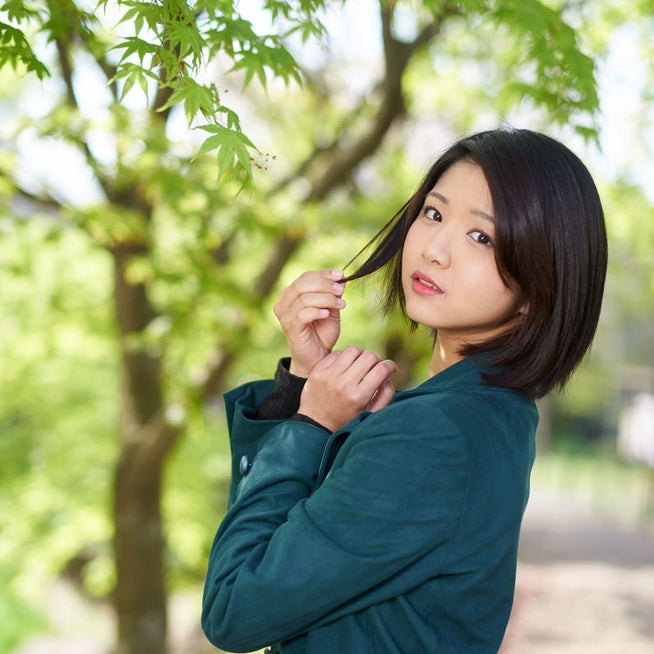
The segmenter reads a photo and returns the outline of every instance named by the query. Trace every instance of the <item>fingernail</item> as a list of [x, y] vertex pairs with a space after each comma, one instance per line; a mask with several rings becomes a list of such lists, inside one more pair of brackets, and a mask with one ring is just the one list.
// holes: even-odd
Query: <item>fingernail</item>
[[337, 301], [337, 306], [340, 308], [344, 308], [346, 305], [346, 301], [341, 298], [338, 298]]
[[342, 293], [344, 290], [344, 285], [340, 283], [336, 282], [334, 282], [333, 285], [333, 290], [338, 293]]
[[331, 274], [334, 279], [339, 280], [343, 278], [344, 276], [344, 271], [340, 270], [333, 270], [332, 269]]

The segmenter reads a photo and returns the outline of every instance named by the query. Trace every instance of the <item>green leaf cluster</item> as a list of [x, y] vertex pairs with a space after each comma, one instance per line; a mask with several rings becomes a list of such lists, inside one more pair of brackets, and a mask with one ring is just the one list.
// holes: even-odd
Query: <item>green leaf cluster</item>
[[259, 33], [250, 21], [242, 16], [238, 2], [223, 0], [201, 0], [191, 3], [180, 0], [162, 3], [128, 0], [117, 3], [125, 10], [119, 21], [134, 32], [113, 45], [120, 56], [112, 82], [122, 82], [121, 99], [136, 85], [147, 95], [153, 84], [169, 90], [166, 99], [155, 108], [162, 113], [177, 105], [183, 106], [187, 122], [211, 134], [203, 143], [202, 152], [216, 151], [218, 167], [221, 175], [238, 179], [245, 188], [252, 184], [252, 157], [258, 150], [242, 129], [238, 115], [226, 105], [216, 83], [202, 81], [204, 71], [216, 61], [232, 61], [227, 75], [242, 74], [242, 84], [245, 88], [255, 79], [265, 88], [271, 76], [287, 83], [300, 81], [300, 67], [286, 46], [287, 37], [299, 30], [303, 39], [322, 36], [323, 28], [318, 15], [324, 5], [324, 1], [278, 2], [264, 2], [262, 10], [269, 13], [274, 23], [284, 22], [285, 28], [282, 33]]
[[[498, 25], [508, 25], [515, 37], [512, 66], [514, 74], [505, 88], [509, 101], [515, 102], [523, 98], [530, 98], [536, 105], [544, 107], [557, 123], [564, 124], [570, 121], [571, 116], [591, 116], [599, 102], [595, 72], [595, 61], [581, 50], [577, 31], [567, 22], [562, 9], [554, 9], [541, 2], [502, 1], [494, 3], [491, 15]], [[574, 125], [578, 132], [585, 136], [597, 136], [596, 125], [586, 123]], [[526, 60], [534, 63], [533, 74], [526, 76], [517, 71]]]
[[17, 72], [34, 73], [40, 80], [49, 75], [47, 67], [34, 52], [27, 36], [19, 26], [38, 16], [38, 11], [30, 6], [30, 4], [19, 0], [7, 0], [0, 7], [0, 17], [4, 14], [9, 22], [0, 21], [0, 69], [8, 63]]

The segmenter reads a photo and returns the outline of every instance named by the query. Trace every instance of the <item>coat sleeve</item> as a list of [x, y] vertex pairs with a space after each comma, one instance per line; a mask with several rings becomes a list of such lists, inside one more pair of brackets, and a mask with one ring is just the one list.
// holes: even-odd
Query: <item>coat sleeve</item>
[[442, 565], [456, 530], [465, 500], [467, 461], [465, 444], [456, 427], [444, 418], [431, 435], [391, 405], [355, 427], [327, 479], [312, 493], [328, 434], [310, 424], [286, 421], [267, 431], [249, 473], [241, 481], [236, 499], [217, 532], [211, 552], [203, 602], [202, 625], [210, 641], [227, 651], [249, 651], [295, 636], [408, 591], [436, 573]]

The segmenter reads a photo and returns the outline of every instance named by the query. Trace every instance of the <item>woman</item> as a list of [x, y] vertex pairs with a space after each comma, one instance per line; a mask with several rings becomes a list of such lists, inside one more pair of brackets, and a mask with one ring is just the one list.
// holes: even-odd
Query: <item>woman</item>
[[358, 653], [496, 652], [501, 643], [512, 605], [520, 524], [527, 500], [537, 418], [534, 399], [563, 386], [590, 346], [599, 317], [607, 260], [606, 234], [600, 201], [591, 177], [579, 159], [556, 140], [528, 130], [497, 130], [476, 134], [453, 145], [435, 163], [412, 198], [376, 237], [371, 255], [349, 280], [387, 268], [386, 310], [399, 304], [413, 324], [426, 325], [435, 335], [429, 378], [413, 390], [394, 393], [390, 380], [396, 365], [354, 345], [335, 351], [344, 286], [341, 270], [307, 272], [283, 292], [275, 309], [287, 339], [292, 358], [281, 361], [274, 380], [248, 384], [225, 395], [234, 465], [229, 511], [218, 530], [211, 553], [203, 603], [203, 626], [210, 641], [228, 651], [248, 651], [269, 645], [274, 653]]

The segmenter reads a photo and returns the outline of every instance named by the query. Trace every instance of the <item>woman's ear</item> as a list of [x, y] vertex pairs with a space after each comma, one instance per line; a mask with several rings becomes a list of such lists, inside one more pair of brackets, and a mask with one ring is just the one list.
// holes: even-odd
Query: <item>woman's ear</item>
[[515, 307], [515, 314], [518, 316], [523, 316], [528, 315], [529, 311], [529, 304], [528, 300], [524, 297], [524, 293], [518, 288], [516, 291]]

